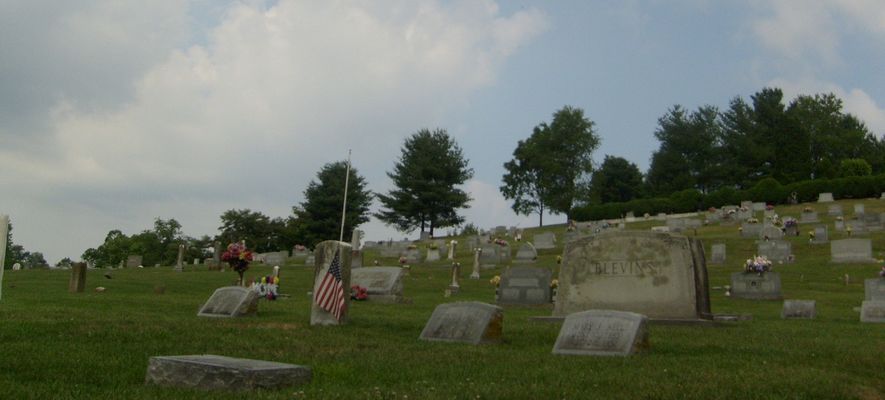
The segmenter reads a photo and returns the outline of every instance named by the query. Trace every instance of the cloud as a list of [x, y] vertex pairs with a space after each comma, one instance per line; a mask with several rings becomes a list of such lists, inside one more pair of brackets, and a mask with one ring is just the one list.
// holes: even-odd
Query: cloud
[[790, 100], [799, 95], [810, 95], [822, 93], [832, 93], [843, 100], [843, 111], [854, 115], [864, 122], [873, 133], [880, 137], [885, 136], [885, 105], [881, 105], [861, 88], [855, 88], [847, 89], [835, 83], [809, 78], [794, 78], [790, 79], [780, 78], [769, 81], [768, 86], [778, 87], [784, 90], [785, 98]]
[[[374, 186], [388, 182], [383, 172], [397, 155], [403, 137], [421, 127], [440, 125], [444, 116], [458, 110], [475, 90], [494, 84], [498, 70], [515, 51], [548, 28], [547, 16], [533, 8], [503, 16], [493, 1], [311, 2], [281, 1], [269, 7], [253, 3], [233, 3], [209, 32], [188, 32], [188, 9], [175, 1], [120, 6], [117, 2], [93, 2], [82, 8], [52, 10], [53, 31], [31, 43], [0, 39], [15, 55], [33, 52], [42, 56], [16, 63], [0, 85], [3, 105], [16, 96], [38, 99], [25, 106], [34, 121], [0, 125], [0, 184], [15, 186], [19, 195], [8, 198], [15, 225], [16, 216], [39, 217], [36, 204], [67, 203], [95, 213], [97, 224], [75, 238], [16, 224], [16, 238], [30, 240], [26, 248], [62, 247], [50, 257], [77, 256], [87, 247], [97, 245], [109, 229], [120, 228], [129, 233], [150, 227], [154, 217], [177, 218], [191, 234], [213, 233], [224, 209], [248, 207], [279, 216], [299, 201], [301, 191], [324, 163], [345, 158], [347, 148], [354, 148], [354, 163]], [[20, 25], [2, 28], [14, 38], [36, 31]], [[60, 226], [83, 221], [56, 216]], [[182, 44], [183, 38], [206, 38], [199, 44]], [[45, 79], [51, 80], [46, 89], [28, 89]], [[28, 6], [30, 15], [47, 11]]]

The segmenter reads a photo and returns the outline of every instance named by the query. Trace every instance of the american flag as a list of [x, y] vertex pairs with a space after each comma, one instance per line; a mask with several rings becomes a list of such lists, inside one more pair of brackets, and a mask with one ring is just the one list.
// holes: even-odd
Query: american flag
[[342, 282], [341, 271], [340, 248], [335, 254], [322, 281], [314, 294], [314, 302], [325, 310], [333, 314], [338, 321], [345, 312], [346, 304], [345, 291]]

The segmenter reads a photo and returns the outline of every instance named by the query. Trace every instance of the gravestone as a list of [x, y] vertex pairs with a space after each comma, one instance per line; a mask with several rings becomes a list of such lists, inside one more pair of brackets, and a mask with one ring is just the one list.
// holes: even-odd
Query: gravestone
[[[348, 243], [331, 240], [318, 243], [314, 251], [315, 259], [314, 268], [315, 270], [311, 306], [310, 325], [340, 325], [346, 323], [350, 302], [351, 272], [351, 247]], [[338, 285], [343, 289], [343, 296], [338, 297]], [[334, 305], [341, 304], [336, 316]], [[320, 304], [326, 304], [334, 308], [327, 308]], [[326, 286], [329, 289], [323, 290]]]
[[199, 265], [199, 258], [194, 258], [193, 261], [193, 265]]
[[669, 232], [673, 232], [675, 233], [682, 232], [685, 228], [685, 219], [669, 219], [665, 222]]
[[816, 315], [816, 301], [812, 300], [785, 300], [783, 306], [781, 316], [782, 319], [815, 319]]
[[799, 223], [801, 224], [812, 223], [818, 223], [820, 222], [818, 218], [817, 212], [813, 211], [803, 211], [800, 215]]
[[784, 232], [779, 228], [774, 226], [768, 225], [769, 226], [764, 226], [760, 233], [760, 238], [768, 238], [769, 240], [773, 240], [780, 239], [784, 237]]
[[447, 260], [454, 260], [454, 259], [456, 252], [457, 244], [458, 244], [457, 240], [451, 240], [448, 244], [448, 251]]
[[149, 359], [145, 380], [146, 384], [213, 390], [234, 390], [277, 389], [310, 383], [313, 374], [309, 367], [298, 365], [212, 355], [186, 355], [184, 356], [156, 356]]
[[20, 263], [14, 263], [12, 266], [12, 270], [14, 271], [18, 271], [21, 270], [22, 267]]
[[865, 283], [865, 300], [880, 301], [885, 301], [885, 278], [877, 278], [873, 279], [866, 279], [864, 283]]
[[711, 264], [724, 264], [726, 261], [726, 245], [722, 243], [717, 244], [713, 244], [711, 247]]
[[854, 213], [856, 215], [862, 215], [865, 213], [865, 209], [864, 204], [860, 203], [858, 203], [853, 205]]
[[125, 266], [127, 267], [125, 268], [136, 268], [139, 266], [143, 265], [143, 259], [142, 255], [129, 255], [127, 258]]
[[791, 242], [779, 240], [772, 240], [768, 241], [762, 241], [757, 244], [757, 255], [764, 256], [774, 263], [789, 263], [793, 261], [791, 256], [792, 254]]
[[818, 203], [833, 202], [834, 200], [832, 193], [819, 193], [819, 196], [817, 201]]
[[183, 270], [183, 261], [184, 251], [185, 247], [184, 244], [179, 244], [178, 249], [179, 249], [175, 268], [174, 270], [177, 272], [182, 272]]
[[842, 220], [837, 220], [835, 221], [834, 222], [834, 226], [835, 230], [840, 231], [844, 231], [845, 229], [844, 221]]
[[440, 259], [440, 253], [438, 248], [432, 248], [428, 246], [425, 260], [426, 262], [430, 262], [439, 261]]
[[482, 268], [487, 269], [494, 268], [499, 262], [499, 257], [497, 253], [499, 245], [494, 244], [490, 244], [486, 243], [481, 246], [482, 251], [480, 254], [480, 262]]
[[742, 208], [746, 208], [747, 210], [751, 210], [753, 206], [753, 202], [751, 201], [741, 201], [740, 206]]
[[754, 217], [752, 212], [749, 208], [745, 208], [741, 207], [743, 208], [738, 209], [736, 213], [735, 214], [735, 218], [740, 221], [744, 221], [748, 219]]
[[831, 257], [833, 263], [871, 263], [876, 261], [872, 257], [872, 244], [870, 239], [862, 238], [853, 238], [849, 239], [835, 240], [830, 242], [831, 246]]
[[553, 354], [568, 355], [617, 356], [626, 356], [646, 350], [650, 347], [648, 339], [648, 318], [640, 314], [629, 312], [606, 310], [589, 310], [568, 315], [565, 319], [553, 348]]
[[268, 252], [262, 254], [264, 262], [263, 263], [270, 266], [279, 265], [285, 265], [288, 258], [288, 251], [278, 251], [276, 252]]
[[761, 234], [762, 230], [765, 225], [757, 223], [752, 223], [743, 222], [741, 225], [741, 237], [746, 238], [759, 238]]
[[763, 216], [767, 221], [776, 215], [776, 211], [772, 209], [773, 210], [769, 210], [767, 209], [763, 211]]
[[221, 264], [221, 258], [222, 254], [221, 241], [214, 241], [214, 250], [211, 264], [207, 263], [209, 270], [218, 270], [222, 269]]
[[416, 248], [414, 249], [407, 249], [400, 255], [406, 257], [406, 264], [418, 264], [421, 260], [420, 251]]
[[454, 261], [451, 265], [451, 282], [447, 290], [449, 295], [456, 294], [460, 292], [460, 263]]
[[827, 226], [816, 226], [814, 229], [814, 238], [810, 241], [814, 244], [825, 244], [829, 242], [828, 237], [828, 230]]
[[761, 275], [754, 273], [738, 272], [731, 274], [731, 295], [735, 298], [754, 300], [777, 300], [782, 299], [780, 274], [773, 272], [766, 272]]
[[525, 267], [511, 267], [502, 274], [499, 289], [499, 294], [497, 303], [500, 305], [530, 305], [549, 304], [551, 297], [551, 286], [552, 272], [548, 269]]
[[429, 231], [422, 231], [419, 236], [419, 238], [421, 241], [425, 241], [431, 239], [431, 236]]
[[352, 251], [353, 250], [360, 250], [361, 248], [361, 239], [362, 239], [364, 235], [363, 231], [362, 231], [358, 229], [354, 229], [352, 233], [351, 244]]
[[828, 216], [836, 217], [839, 216], [843, 216], [843, 210], [841, 205], [837, 204], [833, 204], [828, 206], [828, 213], [827, 211]]
[[885, 323], [885, 301], [872, 301], [868, 300], [862, 302], [860, 317], [860, 321], [866, 323]]
[[508, 243], [505, 245], [498, 245], [496, 250], [499, 262], [505, 264], [510, 263], [511, 259], [511, 248]]
[[756, 202], [752, 203], [752, 211], [757, 212], [764, 212], [766, 209], [766, 203], [764, 202]]
[[[69, 293], [79, 293], [83, 292], [85, 288], [86, 276], [86, 263], [74, 263], [71, 268], [71, 273], [69, 283]], [[2, 269], [1, 265], [0, 269]]]
[[706, 267], [703, 248], [700, 241], [680, 235], [639, 231], [616, 231], [603, 233], [566, 244], [562, 262], [554, 316], [564, 316], [576, 312], [597, 309], [637, 312], [654, 319], [693, 320], [710, 318], [710, 310]]
[[362, 268], [364, 264], [364, 254], [362, 250], [351, 250], [351, 268], [355, 269], [356, 268]]
[[456, 302], [437, 305], [420, 335], [418, 340], [468, 343], [473, 345], [500, 343], [502, 338], [503, 322], [503, 308], [494, 305], [478, 302]]
[[236, 317], [251, 316], [256, 314], [260, 297], [259, 293], [244, 287], [238, 286], [229, 286], [216, 289], [212, 295], [200, 309], [197, 315], [203, 317], [222, 317], [231, 318]]
[[864, 223], [865, 227], [867, 231], [882, 231], [882, 214], [868, 213], [863, 215], [862, 219]]
[[520, 246], [514, 259], [514, 263], [535, 263], [537, 258], [537, 252], [531, 242], [523, 242]]
[[474, 259], [472, 272], [469, 279], [480, 279], [480, 272], [481, 266], [480, 261], [481, 253], [482, 249], [478, 247], [474, 249]]
[[367, 267], [363, 268], [352, 270], [351, 285], [358, 285], [366, 289], [368, 295], [367, 300], [372, 302], [387, 303], [397, 303], [402, 301], [403, 283], [402, 281], [404, 273], [403, 268], [399, 267]]
[[533, 243], [536, 249], [540, 250], [547, 249], [551, 249], [555, 248], [555, 241], [556, 241], [554, 233], [550, 232], [546, 232], [544, 233], [536, 234], [533, 239]]
[[865, 235], [868, 231], [865, 222], [862, 220], [848, 220], [847, 223], [847, 230], [850, 230], [853, 235]]

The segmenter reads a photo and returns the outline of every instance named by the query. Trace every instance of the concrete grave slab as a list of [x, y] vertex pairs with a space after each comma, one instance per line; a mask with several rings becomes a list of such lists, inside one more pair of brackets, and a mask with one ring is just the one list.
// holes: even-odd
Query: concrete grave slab
[[258, 360], [236, 358], [214, 355], [185, 355], [183, 356], [156, 356], [149, 359], [145, 380], [146, 384], [213, 390], [231, 390], [277, 389], [307, 384], [312, 380], [312, 370], [305, 366]]
[[649, 349], [648, 329], [648, 320], [646, 316], [637, 313], [607, 310], [589, 310], [568, 315], [565, 319], [553, 348], [553, 354], [568, 355], [613, 356], [627, 356]]
[[475, 345], [500, 343], [502, 338], [503, 322], [503, 308], [494, 305], [478, 302], [456, 302], [438, 305], [419, 336], [419, 340], [468, 343]]
[[216, 289], [204, 305], [200, 309], [197, 315], [203, 317], [222, 317], [226, 318], [256, 315], [260, 296], [258, 292], [239, 286], [229, 286]]

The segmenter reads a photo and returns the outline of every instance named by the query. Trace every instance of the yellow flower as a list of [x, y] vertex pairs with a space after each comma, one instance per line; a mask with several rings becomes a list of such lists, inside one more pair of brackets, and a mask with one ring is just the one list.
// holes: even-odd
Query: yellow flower
[[280, 279], [279, 278], [278, 276], [273, 278], [273, 284], [279, 284]]
[[553, 279], [551, 282], [550, 287], [553, 288], [557, 288], [558, 286], [558, 279]]
[[498, 286], [500, 283], [501, 279], [499, 275], [495, 275], [490, 281], [491, 284]]

